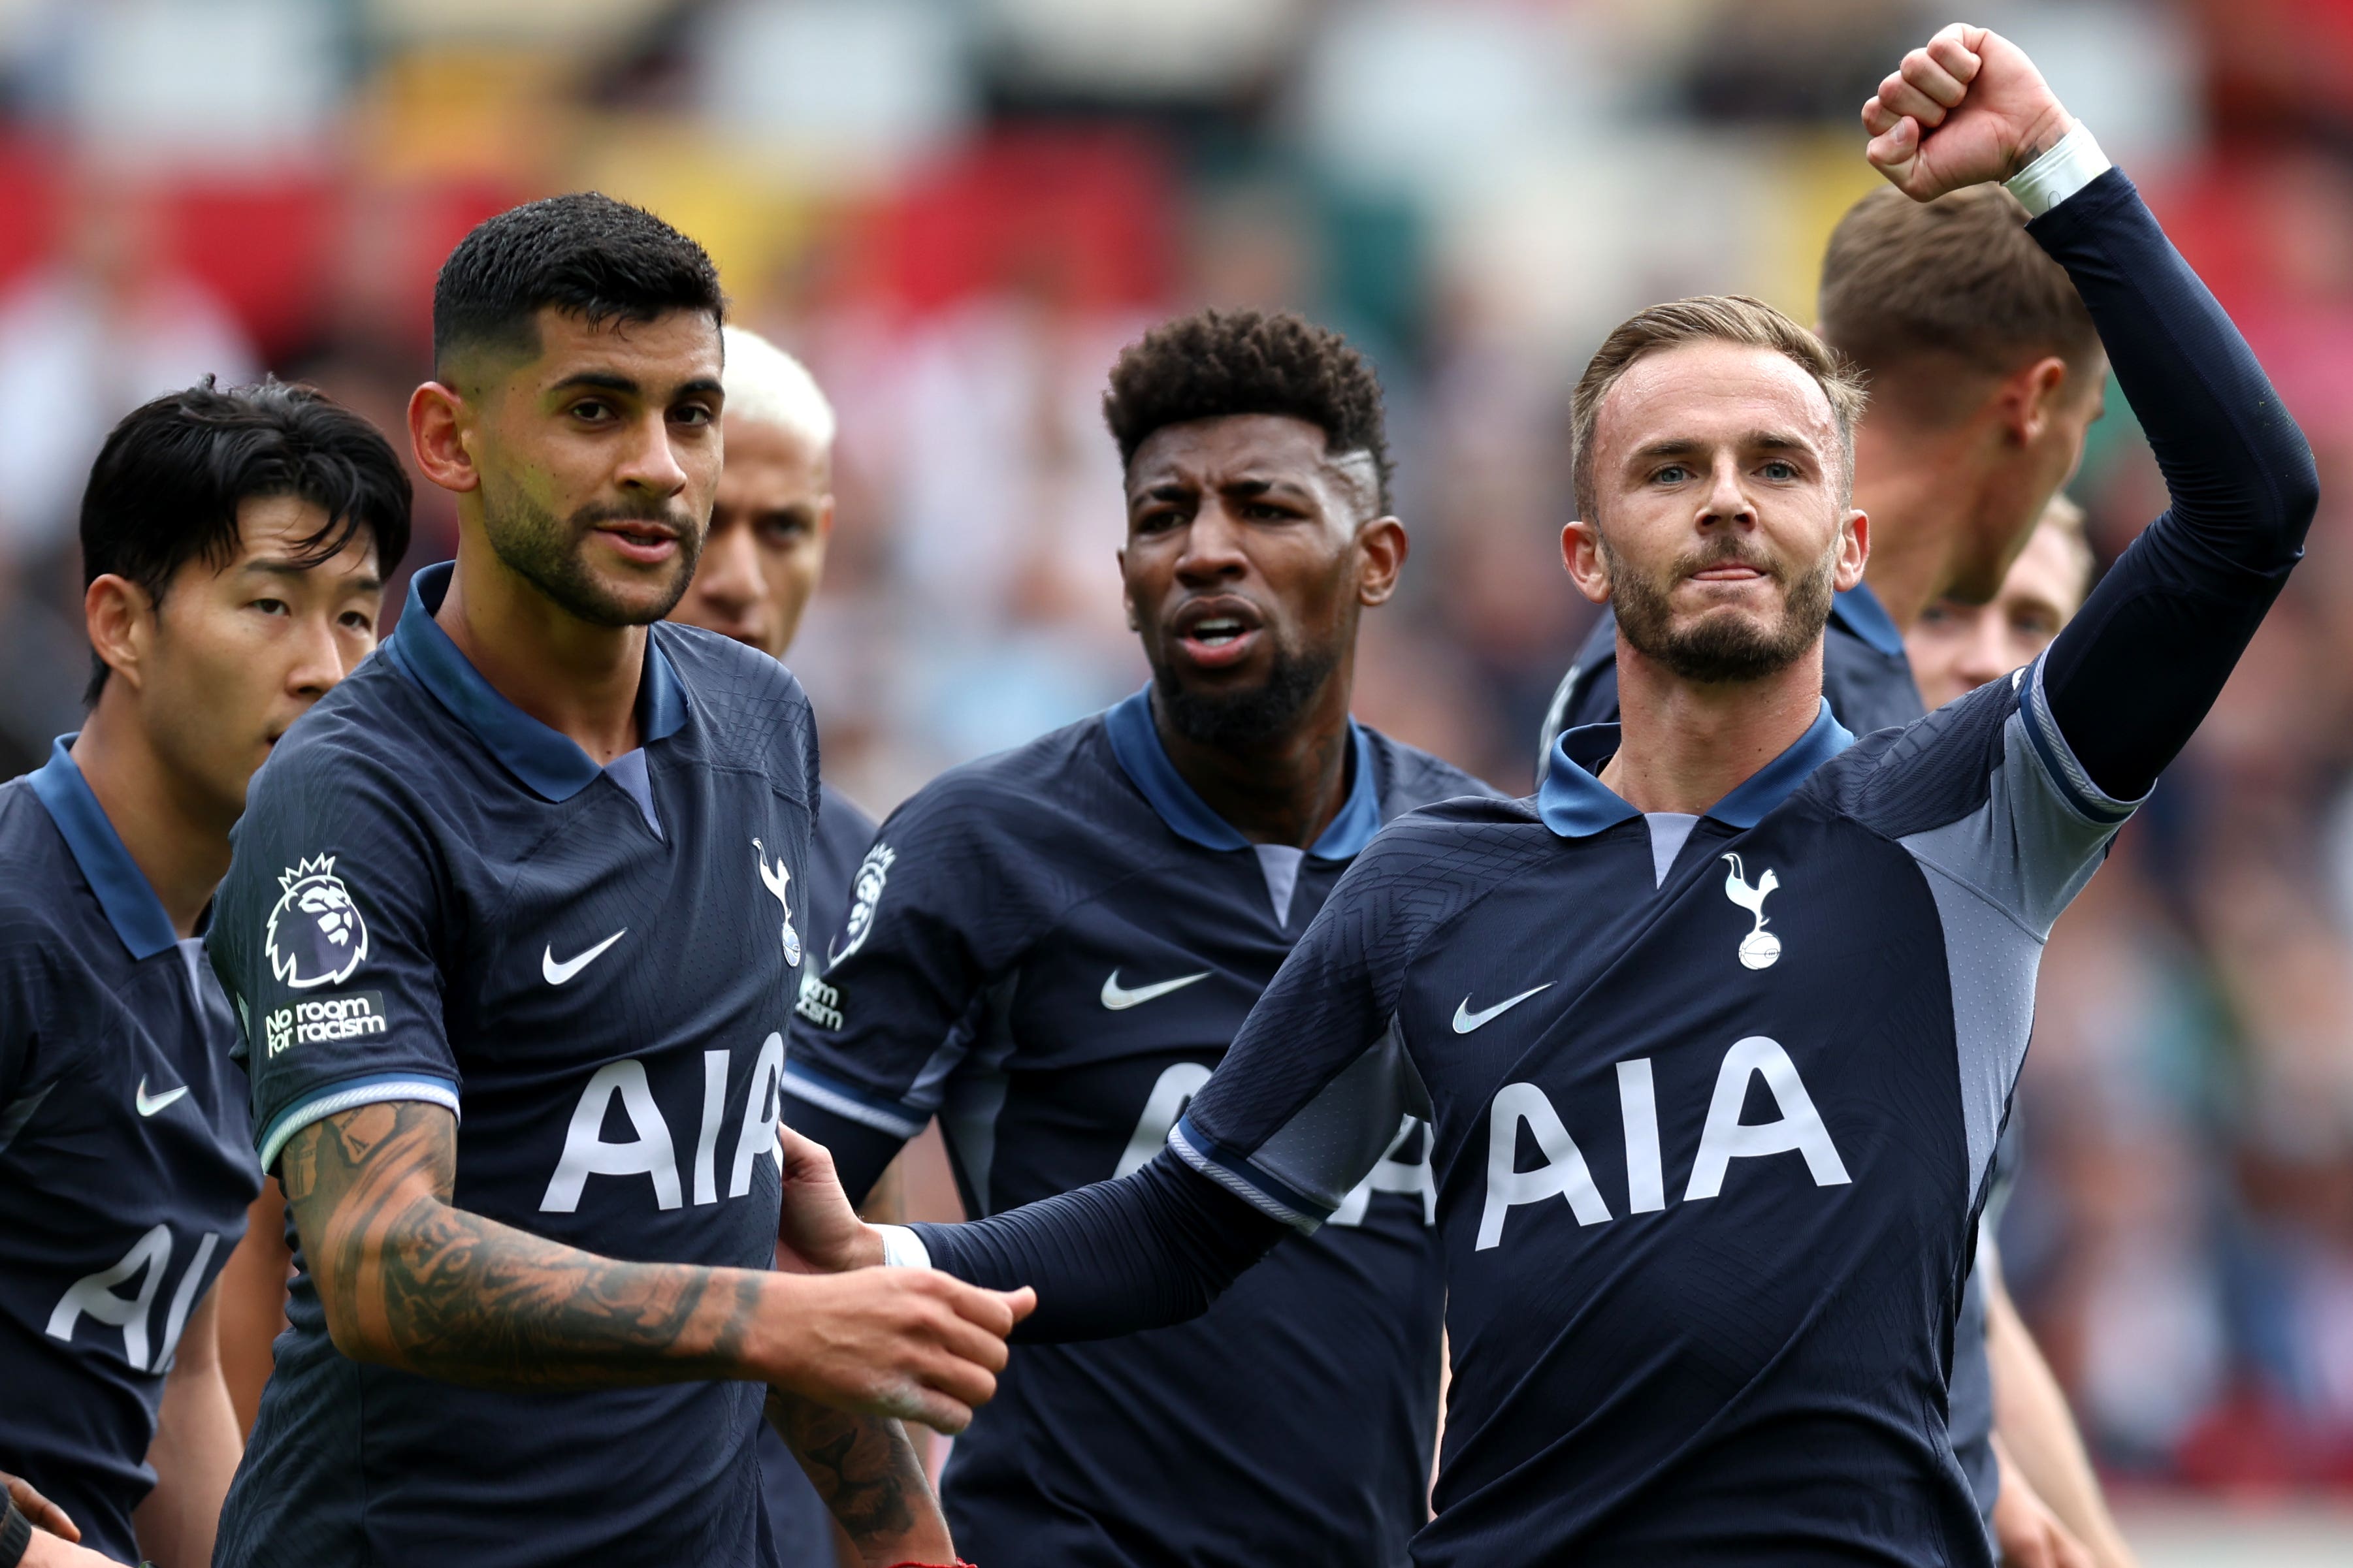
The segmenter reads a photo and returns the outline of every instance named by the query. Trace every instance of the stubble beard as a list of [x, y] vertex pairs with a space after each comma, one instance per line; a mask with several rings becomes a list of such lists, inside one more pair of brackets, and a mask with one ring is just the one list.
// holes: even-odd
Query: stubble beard
[[1265, 679], [1248, 689], [1224, 691], [1187, 689], [1168, 665], [1155, 663], [1154, 677], [1164, 715], [1177, 733], [1197, 743], [1224, 749], [1244, 749], [1271, 742], [1292, 731], [1338, 665], [1338, 648], [1325, 647], [1300, 652], [1276, 645]]
[[[563, 521], [522, 494], [495, 498], [484, 488], [485, 535], [499, 560], [566, 612], [589, 624], [612, 627], [646, 625], [664, 619], [682, 598], [692, 581], [704, 540], [703, 531], [691, 528], [678, 512], [655, 507], [598, 506], [585, 507]], [[626, 520], [664, 522], [679, 529], [679, 552], [673, 563], [673, 579], [654, 603], [629, 600], [613, 593], [586, 563], [587, 536], [600, 524]]]
[[[1836, 542], [1799, 576], [1790, 581], [1780, 569], [1745, 552], [1736, 541], [1723, 540], [1713, 548], [1681, 558], [1658, 577], [1643, 576], [1604, 542], [1600, 550], [1611, 581], [1610, 604], [1619, 626], [1631, 647], [1683, 679], [1704, 683], [1748, 682], [1778, 674], [1800, 659], [1821, 635], [1831, 609], [1840, 551]], [[1695, 571], [1735, 563], [1750, 565], [1787, 584], [1781, 616], [1768, 626], [1738, 615], [1709, 615], [1689, 626], [1677, 626], [1670, 598], [1673, 585]]]

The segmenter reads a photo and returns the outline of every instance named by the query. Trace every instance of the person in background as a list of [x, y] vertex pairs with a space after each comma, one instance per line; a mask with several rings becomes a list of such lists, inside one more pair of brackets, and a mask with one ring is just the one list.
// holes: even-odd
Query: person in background
[[[836, 514], [830, 470], [837, 421], [830, 401], [799, 361], [756, 333], [732, 324], [723, 327], [727, 398], [723, 422], [725, 455], [704, 546], [691, 584], [669, 619], [723, 635], [783, 661], [820, 579]], [[773, 1427], [764, 1425], [758, 1438], [763, 1487], [780, 1556], [786, 1564], [857, 1562], [854, 1547]], [[849, 902], [851, 879], [875, 833], [875, 821], [837, 790], [820, 781], [820, 806], [809, 851], [806, 915], [815, 952], [828, 952]], [[898, 1218], [895, 1207], [869, 1199], [869, 1218]]]
[[221, 1371], [216, 1277], [238, 1244], [257, 1187], [236, 1021], [198, 942], [253, 775], [291, 726], [375, 647], [384, 581], [408, 544], [411, 486], [377, 430], [314, 392], [277, 384], [222, 391], [208, 382], [137, 408], [106, 439], [83, 495], [80, 523], [92, 672], [83, 728], [57, 741], [47, 764], [0, 791], [0, 1468], [35, 1487], [55, 1508], [23, 1510], [33, 1529], [12, 1557], [0, 1524], [0, 1562], [34, 1564], [152, 1559], [162, 1568], [204, 1568], [242, 1439]]
[[1905, 633], [1906, 654], [1926, 706], [1932, 710], [2032, 661], [2074, 615], [2090, 590], [2095, 566], [2082, 508], [2063, 494], [2053, 495], [1993, 597], [1978, 604], [1946, 596], [1928, 605]]

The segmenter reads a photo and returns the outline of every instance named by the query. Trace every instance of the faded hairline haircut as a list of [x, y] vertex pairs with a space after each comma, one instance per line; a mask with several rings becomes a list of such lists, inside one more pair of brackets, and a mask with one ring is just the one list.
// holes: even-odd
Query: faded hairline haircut
[[1762, 300], [1744, 295], [1691, 297], [1645, 309], [1613, 330], [1590, 362], [1572, 393], [1573, 481], [1579, 518], [1590, 522], [1596, 520], [1594, 433], [1602, 404], [1626, 371], [1644, 357], [1687, 343], [1714, 341], [1757, 347], [1783, 354], [1805, 371], [1827, 398], [1838, 433], [1839, 496], [1841, 508], [1852, 501], [1855, 435], [1867, 398], [1855, 370], [1815, 334]]
[[776, 426], [809, 441], [821, 454], [829, 453], [837, 433], [836, 412], [817, 382], [799, 360], [755, 332], [732, 324], [723, 327], [725, 417]]
[[1122, 352], [1112, 371], [1102, 409], [1125, 468], [1150, 435], [1169, 425], [1253, 414], [1292, 416], [1322, 428], [1332, 458], [1369, 457], [1377, 474], [1376, 517], [1389, 511], [1392, 466], [1387, 444], [1381, 387], [1370, 362], [1340, 335], [1292, 312], [1208, 309], [1160, 324]]
[[[294, 544], [294, 560], [305, 567], [324, 563], [364, 532], [375, 547], [376, 574], [389, 578], [410, 542], [411, 481], [385, 437], [366, 419], [308, 387], [267, 380], [257, 385], [218, 390], [209, 376], [195, 386], [153, 399], [124, 417], [111, 431], [95, 460], [82, 500], [79, 524], [85, 584], [111, 573], [135, 584], [159, 609], [181, 568], [199, 560], [218, 571], [236, 558], [242, 538], [239, 508], [246, 500], [290, 496], [319, 506], [327, 520], [318, 532]], [[110, 675], [110, 668], [94, 655], [84, 702], [94, 705]]]
[[612, 321], [646, 322], [680, 310], [706, 312], [718, 326], [724, 319], [725, 302], [715, 267], [699, 244], [642, 209], [596, 193], [577, 193], [531, 203], [497, 215], [471, 230], [448, 256], [438, 275], [434, 298], [435, 376], [445, 379], [454, 355], [487, 347], [533, 357], [538, 352], [537, 313], [551, 307], [598, 326]]
[[1999, 378], [2048, 354], [2062, 358], [2073, 375], [2088, 380], [2102, 361], [2096, 327], [2067, 274], [2027, 232], [2025, 209], [2001, 187], [1981, 184], [1922, 204], [1886, 185], [1857, 201], [1836, 225], [1826, 248], [1820, 282], [1818, 318], [1822, 337], [1863, 371], [1877, 398], [1933, 417], [1949, 417], [1978, 400], [1971, 378], [1950, 374], [1957, 366]]

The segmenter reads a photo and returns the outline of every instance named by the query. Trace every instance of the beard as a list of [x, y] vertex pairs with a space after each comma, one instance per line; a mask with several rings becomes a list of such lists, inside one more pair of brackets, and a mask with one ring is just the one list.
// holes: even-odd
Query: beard
[[[497, 558], [568, 613], [590, 624], [612, 627], [650, 624], [664, 618], [683, 596], [693, 577], [705, 536], [684, 513], [652, 503], [584, 507], [563, 521], [521, 493], [494, 499], [487, 483], [483, 491], [485, 534]], [[584, 547], [590, 531], [601, 524], [619, 521], [663, 522], [677, 530], [680, 550], [673, 564], [673, 579], [650, 604], [617, 594], [587, 566]]]
[[1277, 645], [1265, 679], [1255, 687], [1243, 690], [1212, 691], [1186, 689], [1167, 665], [1155, 661], [1153, 674], [1164, 713], [1177, 733], [1197, 743], [1226, 749], [1240, 749], [1268, 743], [1290, 731], [1335, 668], [1339, 659], [1338, 647], [1325, 647], [1301, 653]]
[[[1669, 570], [1653, 578], [1641, 575], [1603, 542], [1600, 550], [1611, 579], [1610, 606], [1630, 645], [1683, 679], [1710, 683], [1753, 680], [1781, 672], [1800, 658], [1821, 635], [1831, 607], [1839, 551], [1837, 542], [1794, 580], [1783, 569], [1746, 551], [1738, 542], [1725, 537], [1709, 548], [1679, 558]], [[1774, 623], [1761, 626], [1740, 615], [1709, 615], [1694, 626], [1677, 627], [1671, 600], [1672, 586], [1694, 572], [1732, 563], [1750, 566], [1786, 584], [1781, 616]]]

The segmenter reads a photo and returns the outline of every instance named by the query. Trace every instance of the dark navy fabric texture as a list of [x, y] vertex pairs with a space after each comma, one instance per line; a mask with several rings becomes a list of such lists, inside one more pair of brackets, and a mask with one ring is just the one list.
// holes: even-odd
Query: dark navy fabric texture
[[[939, 1117], [968, 1213], [985, 1215], [1101, 1181], [1149, 1162], [1335, 883], [1382, 819], [1487, 787], [1436, 759], [1356, 726], [1348, 803], [1302, 861], [1285, 919], [1257, 852], [1176, 773], [1140, 692], [1102, 715], [938, 779], [886, 819], [855, 885], [830, 967], [804, 993], [786, 1073], [786, 1120], [831, 1148], [854, 1199], [926, 1121]], [[1198, 1321], [1109, 1343], [1018, 1345], [994, 1399], [958, 1440], [944, 1479], [944, 1502], [961, 1552], [980, 1563], [1233, 1565], [1333, 1560], [1397, 1565], [1423, 1519], [1439, 1372], [1440, 1292], [1423, 1126], [1393, 1117], [1377, 1160], [1321, 1234], [1279, 1253]]]
[[[256, 778], [208, 939], [214, 963], [244, 1015], [255, 1123], [266, 1163], [311, 1121], [375, 1100], [446, 1104], [457, 1113], [457, 1206], [608, 1258], [751, 1268], [771, 1264], [782, 1187], [773, 1139], [785, 1029], [804, 957], [817, 763], [814, 727], [798, 684], [776, 660], [713, 635], [665, 624], [651, 626], [638, 716], [654, 827], [621, 769], [601, 768], [493, 691], [431, 618], [449, 582], [448, 566], [419, 572], [395, 637], [292, 729]], [[307, 1258], [298, 1251], [287, 1334], [225, 1511], [216, 1562], [228, 1564], [449, 1561], [485, 1565], [774, 1563], [755, 1449], [763, 1392], [749, 1383], [521, 1393], [465, 1387], [344, 1358], [331, 1342]]]
[[[1039, 1335], [1071, 1338], [1154, 1321], [1266, 1245], [1270, 1224], [1311, 1229], [1361, 1172], [1398, 1111], [1430, 1116], [1455, 1371], [1434, 1521], [1413, 1545], [1423, 1568], [1530, 1561], [1601, 1564], [1990, 1563], [1991, 1546], [1947, 1435], [1947, 1386], [1971, 1245], [2030, 1029], [2041, 947], [2161, 767], [2191, 735], [2298, 556], [2317, 501], [2312, 457], [2244, 343], [2113, 170], [2029, 227], [2076, 281], [2156, 452], [2174, 504], [2127, 552], [2041, 660], [1909, 725], [1868, 733], [1734, 822], [1703, 814], [1661, 880], [1641, 820], [1550, 824], [1535, 803], [1451, 802], [1393, 821], [1346, 872], [1152, 1166], [1124, 1181], [962, 1227], [917, 1226], [935, 1265], [978, 1282], [1035, 1285]], [[1554, 767], [1592, 770], [1612, 742], [1594, 729], [1572, 731]]]
[[[821, 805], [808, 858], [807, 933], [813, 953], [823, 954], [837, 936], [836, 923], [848, 907], [852, 879], [876, 832], [875, 820], [829, 784], [820, 784]], [[777, 1433], [764, 1421], [758, 1438], [759, 1458], [771, 1530], [784, 1568], [831, 1568], [834, 1536], [830, 1515]], [[817, 962], [803, 963], [804, 985], [815, 980]]]
[[251, 1149], [243, 1077], [232, 1062], [236, 1021], [195, 942], [183, 942], [69, 754], [66, 736], [43, 768], [0, 787], [0, 1468], [28, 1479], [79, 1523], [85, 1545], [122, 1562], [140, 1560], [131, 1514], [156, 1480], [146, 1461], [176, 1342], [238, 1240], [260, 1176]]

